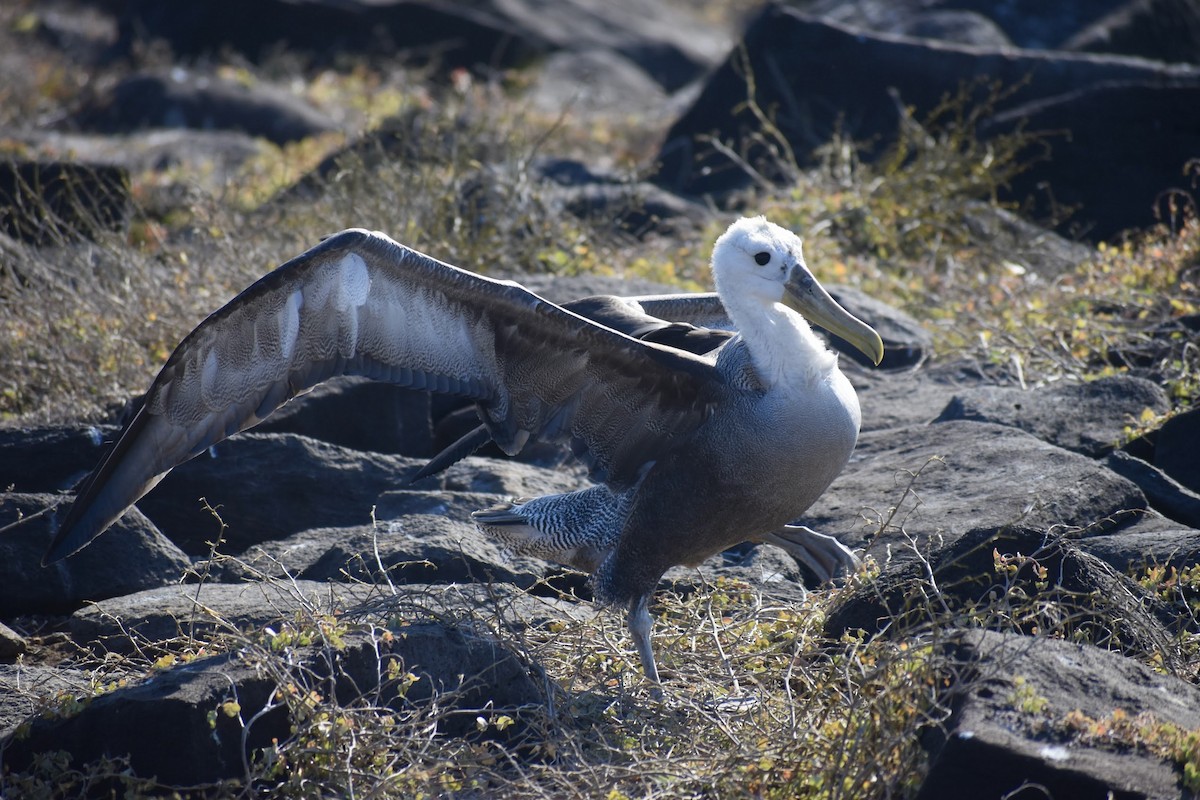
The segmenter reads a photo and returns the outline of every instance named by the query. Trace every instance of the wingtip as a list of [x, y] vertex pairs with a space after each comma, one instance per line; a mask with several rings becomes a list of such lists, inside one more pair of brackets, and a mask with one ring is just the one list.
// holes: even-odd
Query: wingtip
[[80, 537], [69, 535], [73, 532], [67, 527], [58, 532], [41, 559], [41, 566], [46, 567], [59, 562], [76, 553], [93, 540], [95, 536], [90, 536], [79, 543], [75, 543]]

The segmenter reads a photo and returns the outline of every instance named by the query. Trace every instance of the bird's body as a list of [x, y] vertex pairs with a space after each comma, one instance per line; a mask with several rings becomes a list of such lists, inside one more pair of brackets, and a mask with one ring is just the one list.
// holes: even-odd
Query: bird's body
[[[649, 637], [648, 599], [666, 569], [692, 564], [742, 541], [769, 541], [782, 545], [826, 576], [854, 560], [834, 539], [788, 524], [808, 508], [843, 468], [856, 442], [861, 417], [854, 390], [798, 309], [880, 361], [883, 346], [875, 332], [836, 304], [805, 268], [796, 235], [759, 218], [736, 221], [714, 247], [713, 268], [718, 294], [738, 335], [718, 334], [656, 320], [634, 301], [591, 310], [596, 321], [541, 299], [514, 283], [495, 281], [429, 259], [382, 236], [358, 230], [340, 233], [265, 277], [210, 317], [180, 344], [147, 394], [146, 404], [80, 491], [46, 558], [59, 559], [86, 545], [173, 467], [226, 436], [254, 424], [291, 397], [336, 374], [355, 374], [462, 396], [475, 401], [482, 427], [435, 461], [439, 469], [489, 438], [511, 455], [535, 438], [568, 442], [601, 485], [593, 489], [489, 509], [476, 515], [480, 528], [521, 551], [548, 556], [591, 572], [598, 601], [628, 606], [629, 624], [648, 676], [658, 678]], [[659, 345], [654, 338], [687, 340], [684, 346]]]

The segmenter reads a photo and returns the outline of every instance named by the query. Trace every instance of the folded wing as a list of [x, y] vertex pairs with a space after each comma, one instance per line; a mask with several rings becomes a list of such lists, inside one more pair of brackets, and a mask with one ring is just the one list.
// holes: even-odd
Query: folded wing
[[493, 280], [441, 263], [377, 233], [354, 229], [336, 235], [265, 276], [203, 322], [176, 349], [148, 391], [144, 405], [79, 492], [44, 560], [48, 563], [63, 558], [92, 541], [174, 467], [236, 432], [251, 427], [291, 398], [336, 375], [361, 375], [410, 387], [463, 396], [477, 401], [489, 436], [509, 454], [517, 453], [531, 437], [568, 441], [598, 479], [619, 487], [632, 484], [645, 464], [684, 441], [702, 423], [725, 389], [710, 359], [636, 339], [556, 306], [514, 283]]

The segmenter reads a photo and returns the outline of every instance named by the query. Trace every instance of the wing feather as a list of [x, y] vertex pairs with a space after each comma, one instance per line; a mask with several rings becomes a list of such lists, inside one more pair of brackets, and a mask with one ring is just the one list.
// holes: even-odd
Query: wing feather
[[82, 487], [46, 555], [47, 563], [64, 557], [88, 544], [173, 468], [230, 435], [258, 423], [287, 400], [336, 375], [361, 375], [406, 386], [459, 395], [477, 401], [490, 435], [506, 452], [515, 453], [532, 437], [568, 440], [599, 478], [620, 486], [632, 484], [647, 460], [687, 439], [706, 417], [725, 389], [711, 359], [637, 340], [554, 305], [514, 283], [489, 279], [432, 259], [377, 233], [354, 229], [339, 233], [266, 275], [200, 324], [176, 349], [151, 386], [141, 410]]

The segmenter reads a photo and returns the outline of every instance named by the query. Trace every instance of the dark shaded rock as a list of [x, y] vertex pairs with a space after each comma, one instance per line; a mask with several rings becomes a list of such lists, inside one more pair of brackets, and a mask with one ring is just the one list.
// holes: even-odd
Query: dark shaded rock
[[[351, 449], [294, 434], [244, 433], [223, 441], [206, 453], [176, 468], [137, 505], [151, 520], [186, 552], [203, 556], [219, 532], [223, 538], [222, 553], [241, 553], [254, 544], [282, 538], [311, 528], [367, 525], [380, 495], [405, 485], [424, 462], [399, 456]], [[534, 495], [577, 488], [581, 479], [577, 471], [544, 472], [518, 462], [467, 459], [423, 484], [420, 489], [478, 492], [512, 495]], [[226, 527], [222, 531], [201, 498], [217, 510]]]
[[1138, 485], [1145, 495], [1151, 507], [1165, 516], [1194, 528], [1200, 528], [1200, 496], [1183, 487], [1155, 467], [1123, 451], [1114, 451], [1107, 456], [1104, 463], [1108, 468]]
[[[1181, 797], [1177, 768], [1142, 747], [1120, 745], [1117, 714], [1131, 721], [1168, 723], [1186, 731], [1200, 726], [1200, 693], [1195, 686], [1099, 648], [1040, 637], [1034, 638], [980, 631], [955, 632], [946, 645], [957, 680], [951, 717], [925, 741], [931, 756], [930, 769], [917, 795], [921, 800], [962, 797], [965, 786], [977, 797], [1161, 798]], [[1108, 723], [1112, 735], [1085, 737], [1068, 723], [1068, 715]]]
[[73, 123], [82, 129], [110, 133], [123, 133], [146, 128], [185, 128], [240, 131], [281, 145], [338, 129], [334, 121], [294, 94], [266, 85], [248, 86], [224, 79], [176, 69], [169, 74], [137, 74], [124, 79], [108, 93], [74, 116]]
[[1081, 549], [1105, 561], [1123, 574], [1135, 574], [1155, 565], [1172, 566], [1178, 569], [1200, 563], [1200, 530], [1184, 526], [1152, 513], [1137, 516], [1133, 521], [1110, 533], [1087, 537], [1076, 542]]
[[[1200, 87], [1192, 77], [1186, 85], [1172, 85], [1161, 79], [1106, 80], [1071, 89], [1060, 95], [1036, 99], [999, 113], [980, 128], [981, 137], [1019, 129], [1070, 132], [1066, 139], [1052, 139], [1050, 159], [1014, 177], [1004, 195], [1012, 199], [1036, 198], [1035, 213], [1052, 214], [1055, 205], [1079, 209], [1068, 222], [1072, 232], [1094, 239], [1110, 239], [1127, 228], [1145, 228], [1172, 218], [1162, 200], [1169, 190], [1187, 192], [1192, 184], [1185, 174], [1200, 126]], [[1053, 203], [1042, 196], [1048, 185]], [[1147, 140], [1155, 142], [1154, 148], [1145, 148]], [[1112, 192], [1114, 184], [1122, 187], [1121, 192]]]
[[340, 378], [322, 384], [303, 396], [286, 404], [256, 427], [257, 433], [294, 433], [351, 449], [418, 457], [433, 456], [430, 394], [361, 378]]
[[[470, 6], [433, 0], [400, 0], [393, 2], [258, 0], [251, 2], [214, 2], [196, 6], [166, 6], [147, 0], [125, 3], [120, 20], [119, 52], [129, 52], [139, 40], [164, 39], [177, 55], [192, 57], [230, 49], [260, 61], [281, 47], [327, 61], [340, 53], [374, 56], [404, 54], [415, 60], [433, 61], [448, 69], [479, 64], [503, 68], [525, 63], [550, 49], [550, 44], [535, 33], [522, 32], [499, 15], [478, 4]], [[228, 25], [229, 19], [238, 19], [239, 25]]]
[[[55, 613], [74, 609], [86, 601], [103, 599], [176, 582], [191, 565], [190, 560], [172, 544], [136, 509], [132, 509], [90, 546], [74, 556], [46, 567], [41, 567], [41, 560], [52, 538], [51, 515], [39, 516], [0, 535], [0, 617], [6, 618], [25, 613]], [[0, 495], [0, 526], [39, 512], [63, 498], [54, 495], [9, 493]]]
[[1180, 484], [1193, 492], [1200, 493], [1200, 413], [1200, 409], [1192, 409], [1168, 419], [1156, 433], [1155, 438], [1153, 464]]
[[1061, 45], [1061, 49], [1088, 52], [1120, 53], [1167, 62], [1200, 63], [1200, 5], [1193, 0], [1128, 0], [1117, 8], [1075, 34]]
[[[1083, 205], [1074, 221], [1091, 227], [1090, 234], [1101, 239], [1124, 229], [1154, 223], [1152, 206], [1161, 191], [1181, 183], [1181, 167], [1192, 156], [1200, 109], [1194, 95], [1200, 85], [1200, 70], [1119, 57], [1003, 50], [988, 51], [870, 33], [835, 25], [772, 5], [751, 23], [742, 41], [755, 79], [757, 105], [774, 113], [773, 120], [804, 166], [813, 163], [813, 151], [839, 131], [857, 141], [891, 142], [900, 122], [893, 91], [919, 120], [962, 86], [978, 79], [974, 97], [982, 100], [986, 84], [995, 81], [1015, 90], [998, 104], [996, 120], [981, 135], [1000, 134], [1029, 117], [1030, 129], [1070, 128], [1073, 137], [1053, 140], [1052, 159], [1032, 165], [1004, 197], [1021, 201], [1032, 188], [1046, 182], [1059, 203]], [[746, 105], [745, 66], [740, 49], [711, 75], [695, 103], [668, 131], [655, 181], [674, 190], [695, 194], [722, 193], [748, 185], [749, 178], [741, 167], [702, 142], [702, 137], [717, 136], [770, 180], [787, 174], [756, 141], [761, 123]], [[1112, 180], [1118, 180], [1124, 191], [1111, 192]], [[1152, 140], [1159, 144], [1149, 152], [1144, 142]]]
[[[506, 710], [517, 722], [504, 738], [526, 733], [518, 706], [540, 705], [544, 696], [530, 669], [493, 637], [471, 629], [421, 621], [390, 631], [347, 634], [344, 648], [336, 650], [313, 646], [297, 649], [291, 661], [272, 656], [274, 665], [292, 664], [292, 672], [275, 675], [258, 667], [253, 652], [203, 658], [153, 674], [147, 681], [95, 697], [74, 715], [63, 718], [41, 717], [30, 721], [23, 734], [5, 741], [5, 767], [16, 772], [25, 769], [40, 752], [66, 750], [76, 766], [104, 757], [127, 757], [132, 775], [157, 778], [160, 784], [186, 786], [244, 776], [243, 760], [293, 734], [286, 706], [273, 703], [279, 681], [294, 682], [351, 705], [363, 697], [369, 704], [411, 709], [432, 708], [432, 700], [460, 714], [438, 714], [438, 730], [445, 735], [471, 734], [477, 710]], [[387, 677], [392, 661], [400, 662], [399, 675], [414, 672], [420, 679], [403, 693], [399, 681]], [[241, 713], [235, 718], [221, 712], [221, 705], [229, 700], [237, 703]]]
[[1170, 407], [1166, 394], [1158, 385], [1142, 378], [1120, 375], [1083, 383], [1056, 384], [1048, 387], [1026, 390], [1014, 387], [984, 386], [969, 388], [957, 394], [935, 421], [966, 420], [995, 423], [1019, 428], [1055, 445], [1096, 458], [1111, 452], [1120, 441], [1126, 428], [1137, 424], [1146, 410], [1156, 415], [1164, 414]]
[[1083, 528], [1099, 534], [1120, 511], [1144, 509], [1147, 501], [1135, 485], [1090, 459], [1051, 445], [1015, 428], [962, 420], [864, 433], [848, 466], [800, 521], [823, 533], [836, 536], [848, 547], [866, 547], [879, 560], [916, 558], [915, 552], [928, 553], [950, 545], [969, 530], [996, 529], [1015, 524], [1041, 530]]
[[[204, 555], [220, 533], [223, 540], [222, 552], [239, 553], [253, 544], [279, 538], [314, 527], [368, 524], [373, 503], [381, 493], [405, 482], [421, 463], [398, 456], [352, 450], [295, 434], [245, 433], [223, 441], [207, 452], [176, 468], [151, 492], [137, 504], [162, 532], [189, 554]], [[217, 510], [226, 527], [222, 530], [202, 499]]]
[[94, 468], [120, 431], [114, 426], [72, 426], [25, 429], [0, 429], [0, 489], [19, 492], [52, 492], [70, 489]]
[[0, 661], [12, 661], [25, 653], [28, 648], [27, 642], [21, 635], [5, 624], [0, 623]]
[[949, 545], [932, 551], [927, 561], [899, 560], [884, 564], [880, 575], [844, 594], [826, 617], [825, 633], [838, 638], [849, 630], [860, 629], [871, 635], [903, 636], [931, 625], [943, 625], [949, 618], [974, 618], [977, 623], [1030, 634], [1053, 632], [1066, 638], [1079, 637], [1140, 659], [1162, 658], [1165, 665], [1179, 668], [1171, 646], [1173, 615], [1162, 601], [1100, 559], [1080, 550], [1074, 543], [1031, 527], [971, 530]]
[[447, 72], [458, 67], [506, 68], [523, 65], [538, 57], [560, 50], [610, 49], [629, 59], [671, 92], [699, 75], [722, 52], [726, 37], [691, 16], [685, 9], [639, 0], [608, 2], [590, 0], [453, 3], [440, 0], [307, 0], [256, 0], [250, 3], [225, 0], [194, 6], [166, 6], [146, 0], [126, 3], [120, 23], [120, 50], [128, 51], [141, 38], [165, 39], [177, 54], [192, 56], [232, 49], [259, 60], [285, 44], [290, 51], [326, 61], [344, 52], [360, 56], [404, 57], [411, 61], [430, 63]]
[[95, 238], [105, 232], [122, 230], [128, 222], [132, 211], [128, 171], [118, 166], [59, 161], [51, 162], [0, 160], [0, 231], [14, 238], [37, 244], [44, 244], [64, 239]]

